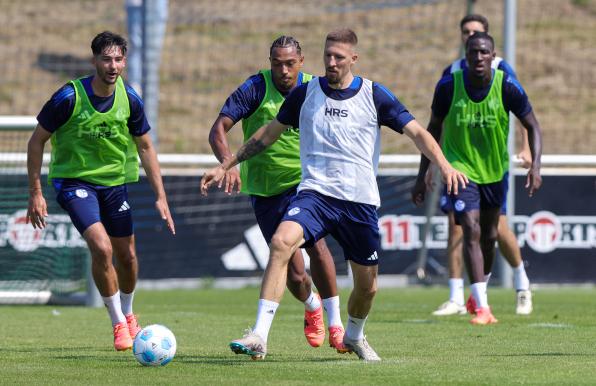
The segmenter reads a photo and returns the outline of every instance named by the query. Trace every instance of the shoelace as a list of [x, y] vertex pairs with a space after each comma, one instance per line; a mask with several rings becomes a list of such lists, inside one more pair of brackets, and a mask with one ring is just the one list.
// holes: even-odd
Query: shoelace
[[254, 334], [251, 328], [248, 328], [244, 330], [243, 338], [245, 338], [249, 336]]
[[363, 345], [364, 349], [368, 354], [373, 355], [377, 357], [379, 357], [378, 356], [374, 350], [374, 349], [371, 348], [366, 339], [366, 337], [364, 337], [363, 341]]
[[136, 316], [137, 315], [133, 314], [130, 316], [126, 317], [127, 324], [128, 324], [132, 325], [130, 326], [135, 328], [139, 327], [138, 321]]
[[323, 325], [323, 321], [322, 314], [320, 313], [316, 314], [310, 314], [308, 319], [313, 322], [311, 323], [316, 326], [320, 326]]
[[126, 324], [119, 323], [114, 326], [114, 334], [117, 335], [121, 330], [128, 329], [128, 326], [127, 328]]

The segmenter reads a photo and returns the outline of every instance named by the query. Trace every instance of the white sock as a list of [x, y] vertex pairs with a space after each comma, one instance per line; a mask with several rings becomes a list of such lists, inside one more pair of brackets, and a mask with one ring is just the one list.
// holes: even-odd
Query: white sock
[[126, 320], [121, 308], [120, 294], [118, 290], [114, 295], [106, 297], [102, 297], [104, 303], [107, 309], [111, 319], [113, 326], [121, 322], [125, 322]]
[[490, 272], [484, 276], [485, 281], [488, 286], [488, 283], [491, 277], [492, 273], [493, 272]]
[[449, 278], [449, 285], [450, 293], [449, 300], [461, 306], [465, 305], [464, 304], [464, 282], [463, 278]]
[[513, 267], [514, 280], [514, 284], [516, 291], [530, 290], [529, 289], [530, 282], [525, 270], [524, 263], [522, 262], [518, 267], [514, 268]]
[[366, 322], [367, 318], [361, 319], [353, 317], [348, 314], [348, 318], [347, 327], [345, 332], [347, 337], [353, 340], [362, 340], [364, 337], [364, 326]]
[[309, 296], [305, 302], [304, 303], [306, 310], [310, 311], [311, 312], [316, 310], [320, 308], [321, 306], [321, 302], [319, 297], [316, 293], [311, 290], [311, 292]]
[[257, 316], [255, 324], [253, 331], [259, 335], [265, 342], [267, 342], [269, 330], [270, 330], [272, 322], [279, 304], [275, 302], [263, 299], [259, 299], [258, 305]]
[[476, 306], [479, 308], [484, 308], [488, 307], [487, 292], [487, 282], [479, 282], [471, 285], [470, 287], [472, 295], [476, 301]]
[[120, 290], [120, 295], [121, 307], [122, 311], [125, 316], [133, 313], [132, 304], [133, 304], [134, 292], [127, 294], [121, 291]]
[[323, 306], [327, 314], [328, 324], [329, 327], [334, 326], [339, 326], [344, 327], [341, 320], [340, 307], [340, 303], [339, 296], [335, 296], [322, 300]]

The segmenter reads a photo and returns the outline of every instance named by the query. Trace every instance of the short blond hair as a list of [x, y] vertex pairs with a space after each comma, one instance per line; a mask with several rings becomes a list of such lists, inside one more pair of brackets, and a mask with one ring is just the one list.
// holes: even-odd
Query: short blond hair
[[348, 28], [342, 28], [329, 32], [326, 38], [326, 42], [330, 41], [333, 42], [346, 43], [351, 45], [356, 46], [358, 42], [357, 36], [354, 31]]

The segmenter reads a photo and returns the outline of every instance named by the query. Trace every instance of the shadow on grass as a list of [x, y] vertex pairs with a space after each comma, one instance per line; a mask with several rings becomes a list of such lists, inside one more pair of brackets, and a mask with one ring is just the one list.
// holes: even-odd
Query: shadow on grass
[[177, 363], [192, 364], [207, 364], [225, 366], [251, 365], [255, 363], [289, 363], [296, 364], [301, 363], [305, 364], [316, 363], [326, 363], [335, 364], [339, 362], [359, 362], [357, 358], [353, 360], [349, 357], [325, 358], [316, 357], [308, 358], [285, 356], [268, 355], [266, 359], [262, 361], [253, 361], [247, 356], [243, 355], [239, 355], [235, 357], [225, 357], [210, 355], [182, 355], [176, 356], [175, 360]]
[[596, 356], [596, 354], [590, 353], [570, 353], [554, 352], [550, 353], [544, 352], [546, 353], [522, 353], [500, 354], [484, 354], [479, 356], [494, 357], [591, 357]]
[[95, 347], [85, 346], [73, 346], [69, 347], [42, 347], [20, 348], [8, 347], [0, 348], [0, 352], [21, 353], [28, 353], [51, 352], [58, 353], [71, 351], [75, 352], [88, 351], [109, 351], [107, 350], [102, 350]]

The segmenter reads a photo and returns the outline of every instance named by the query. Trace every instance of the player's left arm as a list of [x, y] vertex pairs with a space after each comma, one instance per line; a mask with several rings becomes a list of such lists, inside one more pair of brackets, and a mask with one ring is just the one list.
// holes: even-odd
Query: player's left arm
[[523, 126], [527, 131], [527, 135], [531, 157], [531, 165], [528, 171], [525, 188], [529, 189], [529, 197], [533, 196], [534, 192], [540, 188], [542, 183], [542, 178], [540, 173], [542, 148], [542, 139], [541, 128], [532, 110], [524, 116], [519, 118]]
[[521, 167], [529, 169], [532, 164], [532, 157], [530, 148], [529, 144], [528, 133], [525, 128], [521, 128], [520, 131], [522, 147], [520, 151], [517, 155], [521, 162]]
[[432, 162], [437, 165], [440, 171], [447, 189], [447, 194], [453, 194], [457, 195], [459, 190], [459, 185], [463, 189], [469, 181], [466, 175], [452, 167], [444, 156], [441, 147], [429, 132], [425, 129], [415, 120], [412, 120], [404, 126], [404, 133], [411, 138], [419, 150]]
[[529, 190], [530, 197], [541, 187], [542, 179], [540, 174], [542, 149], [541, 128], [535, 116], [531, 105], [525, 91], [519, 82], [514, 78], [508, 77], [504, 79], [503, 88], [503, 103], [506, 109], [513, 112], [520, 121], [527, 132], [528, 140], [531, 156], [531, 165], [528, 171], [526, 183], [525, 187]]
[[[524, 127], [519, 130], [521, 137], [521, 150], [517, 155], [521, 162], [521, 167], [528, 169], [531, 165], [532, 161], [527, 132]], [[509, 77], [513, 77], [517, 82], [517, 75], [515, 71], [507, 61], [503, 59], [499, 64], [498, 68], [506, 73]], [[521, 88], [521, 84], [519, 87]]]
[[156, 196], [155, 206], [162, 219], [166, 222], [168, 228], [172, 234], [175, 234], [175, 225], [170, 212], [165, 191], [163, 184], [161, 173], [156, 151], [149, 134], [146, 133], [140, 136], [133, 136], [142, 165], [146, 173], [147, 178]]

